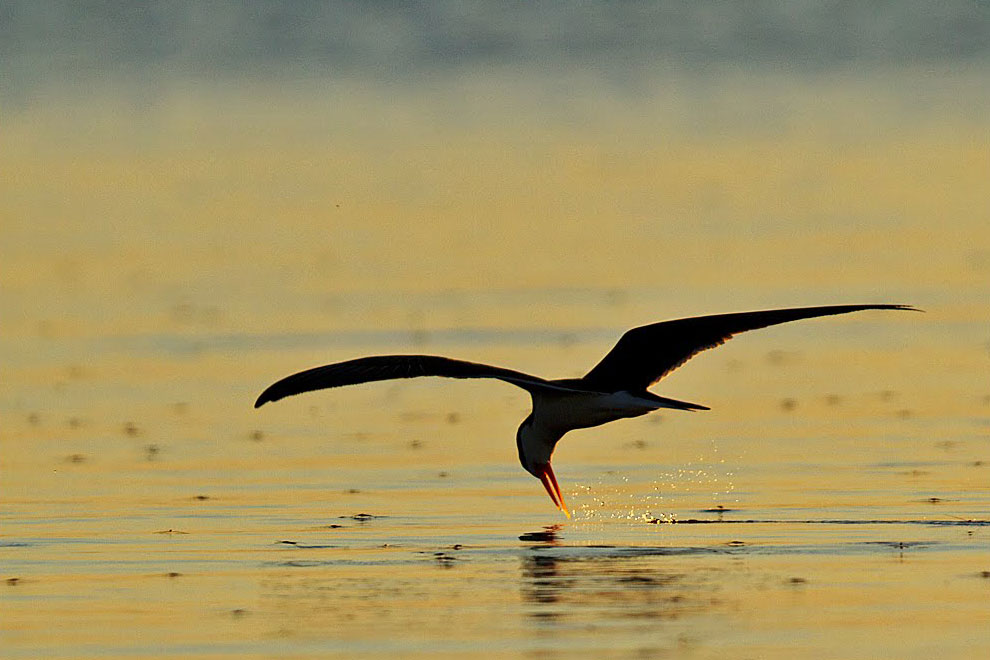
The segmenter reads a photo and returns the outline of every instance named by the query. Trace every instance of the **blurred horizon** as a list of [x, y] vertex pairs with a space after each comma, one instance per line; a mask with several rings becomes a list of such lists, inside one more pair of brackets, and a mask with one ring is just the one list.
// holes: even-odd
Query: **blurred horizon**
[[193, 1], [147, 4], [108, 2], [47, 2], [0, 1], [0, 94], [8, 108], [44, 100], [37, 95], [52, 87], [86, 91], [102, 84], [138, 85], [146, 94], [167, 93], [171, 84], [225, 80], [368, 82], [392, 86], [436, 84], [437, 80], [479, 77], [539, 79], [552, 86], [560, 78], [594, 80], [610, 93], [636, 95], [640, 87], [665, 76], [701, 78], [736, 73], [786, 73], [799, 76], [907, 69], [932, 71], [985, 66], [990, 59], [990, 4], [968, 0], [953, 2], [781, 2], [719, 3], [715, 2], [594, 4], [449, 2], [385, 2], [202, 3]]
[[[269, 328], [271, 309], [288, 305], [281, 322], [305, 332], [391, 323], [481, 327], [492, 320], [480, 309], [422, 317], [451, 293], [543, 291], [546, 300], [564, 296], [583, 309], [611, 300], [637, 301], [608, 322], [620, 328], [655, 318], [766, 306], [859, 302], [906, 302], [966, 316], [984, 294], [989, 258], [985, 184], [990, 86], [990, 9], [981, 3], [710, 3], [593, 5], [450, 3], [174, 3], [150, 5], [0, 2], [0, 96], [4, 104], [3, 256], [8, 328], [38, 327], [44, 300], [55, 295], [97, 334], [123, 322], [98, 284], [135, 295], [128, 328], [151, 330], [161, 319], [153, 310], [193, 306], [221, 310], [209, 318], [228, 332]], [[362, 300], [362, 313], [328, 318], [331, 301]], [[529, 295], [546, 324], [562, 312]], [[571, 310], [575, 327], [599, 326]]]

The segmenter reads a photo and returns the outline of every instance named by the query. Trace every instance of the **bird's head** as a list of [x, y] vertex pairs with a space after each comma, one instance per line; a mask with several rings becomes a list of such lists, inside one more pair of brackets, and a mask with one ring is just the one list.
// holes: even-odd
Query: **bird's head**
[[541, 481], [554, 504], [569, 518], [571, 517], [552, 469], [550, 461], [554, 447], [560, 435], [550, 434], [541, 429], [534, 424], [533, 416], [531, 413], [522, 423], [517, 431], [516, 439], [519, 458], [521, 463], [525, 470]]

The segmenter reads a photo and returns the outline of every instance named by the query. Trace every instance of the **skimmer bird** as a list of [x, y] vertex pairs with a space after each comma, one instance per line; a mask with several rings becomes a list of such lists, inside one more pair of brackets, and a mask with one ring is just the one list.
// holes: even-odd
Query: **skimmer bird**
[[550, 462], [556, 444], [567, 431], [596, 426], [620, 419], [640, 416], [662, 408], [685, 410], [709, 410], [706, 406], [658, 396], [646, 389], [701, 351], [715, 347], [742, 332], [807, 318], [877, 309], [920, 311], [906, 305], [867, 304], [808, 307], [724, 314], [681, 319], [656, 323], [629, 330], [593, 369], [580, 378], [549, 380], [501, 367], [430, 355], [389, 355], [365, 357], [310, 369], [291, 375], [271, 385], [257, 399], [255, 407], [299, 393], [375, 381], [430, 376], [457, 378], [491, 378], [514, 384], [530, 393], [533, 410], [517, 429], [516, 438], [519, 459], [525, 470], [540, 480], [556, 506], [570, 517]]

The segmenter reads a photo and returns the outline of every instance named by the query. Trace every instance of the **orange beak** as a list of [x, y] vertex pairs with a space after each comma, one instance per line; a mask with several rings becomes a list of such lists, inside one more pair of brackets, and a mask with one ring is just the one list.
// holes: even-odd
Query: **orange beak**
[[571, 515], [567, 508], [550, 463], [548, 462], [542, 466], [539, 473], [539, 477], [554, 504], [570, 519]]

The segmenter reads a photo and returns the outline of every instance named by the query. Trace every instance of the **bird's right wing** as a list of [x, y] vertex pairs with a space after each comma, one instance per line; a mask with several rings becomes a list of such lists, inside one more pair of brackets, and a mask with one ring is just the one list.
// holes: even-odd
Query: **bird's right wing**
[[920, 311], [905, 305], [879, 304], [843, 305], [782, 309], [715, 315], [681, 319], [647, 325], [627, 331], [613, 348], [581, 381], [585, 388], [606, 391], [623, 389], [633, 391], [645, 389], [701, 351], [717, 347], [738, 333], [801, 319], [873, 309], [894, 309]]
[[276, 382], [263, 391], [255, 403], [255, 409], [270, 401], [276, 401], [289, 396], [305, 392], [375, 381], [432, 376], [455, 378], [493, 378], [513, 384], [530, 392], [543, 390], [570, 391], [575, 390], [556, 385], [541, 378], [520, 372], [495, 366], [437, 356], [419, 355], [387, 355], [360, 358], [310, 369], [291, 375]]

